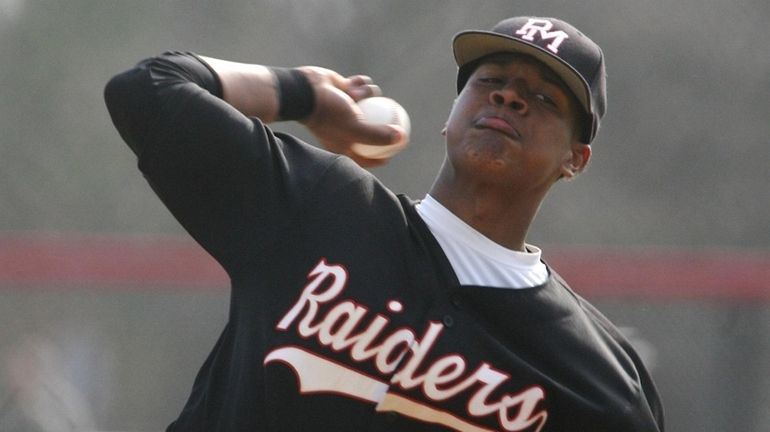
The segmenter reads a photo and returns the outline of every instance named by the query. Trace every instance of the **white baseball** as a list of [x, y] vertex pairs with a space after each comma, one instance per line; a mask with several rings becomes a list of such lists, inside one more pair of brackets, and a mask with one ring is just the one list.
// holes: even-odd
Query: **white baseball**
[[410, 129], [410, 119], [405, 109], [397, 102], [390, 98], [378, 96], [363, 99], [357, 103], [364, 116], [364, 120], [372, 123], [397, 125], [403, 128], [406, 132], [404, 139], [397, 143], [386, 145], [374, 145], [363, 143], [356, 143], [351, 146], [351, 150], [355, 153], [361, 156], [373, 159], [385, 159], [391, 157], [406, 147], [409, 139]]

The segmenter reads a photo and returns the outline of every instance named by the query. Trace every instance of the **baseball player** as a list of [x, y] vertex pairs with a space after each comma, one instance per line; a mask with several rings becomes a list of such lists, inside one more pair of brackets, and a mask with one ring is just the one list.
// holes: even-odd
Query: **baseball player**
[[[362, 167], [376, 163], [348, 151], [352, 142], [391, 144], [402, 140], [403, 128], [365, 123], [357, 114], [355, 102], [381, 92], [365, 75], [346, 77], [318, 66], [289, 69], [230, 62], [188, 53], [166, 52], [114, 77], [104, 90], [108, 108], [119, 133], [138, 157], [139, 168], [162, 201], [185, 228], [226, 270], [232, 281], [229, 321], [198, 375], [186, 406], [168, 431], [663, 431], [662, 408], [651, 377], [631, 346], [605, 317], [578, 295], [541, 259], [541, 250], [526, 242], [527, 231], [548, 190], [562, 178], [573, 178], [586, 167], [605, 107], [605, 68], [601, 48], [571, 25], [554, 18], [518, 17], [503, 20], [489, 31], [463, 31], [454, 38], [458, 94], [445, 127], [446, 158], [428, 195], [418, 201], [393, 193]], [[322, 149], [267, 126], [276, 120], [301, 122], [316, 138]]]

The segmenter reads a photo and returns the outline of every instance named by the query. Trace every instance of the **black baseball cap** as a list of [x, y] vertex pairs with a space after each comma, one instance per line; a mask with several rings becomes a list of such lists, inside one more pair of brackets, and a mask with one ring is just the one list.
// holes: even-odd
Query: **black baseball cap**
[[599, 128], [600, 120], [606, 112], [606, 76], [603, 52], [597, 44], [573, 26], [559, 19], [525, 16], [505, 19], [488, 31], [482, 30], [469, 30], [458, 33], [453, 40], [453, 51], [458, 66], [457, 85], [458, 94], [462, 90], [473, 71], [489, 55], [507, 52], [519, 53], [531, 56], [542, 62], [561, 78], [577, 99], [585, 112], [584, 135], [580, 141], [589, 144], [594, 138]]

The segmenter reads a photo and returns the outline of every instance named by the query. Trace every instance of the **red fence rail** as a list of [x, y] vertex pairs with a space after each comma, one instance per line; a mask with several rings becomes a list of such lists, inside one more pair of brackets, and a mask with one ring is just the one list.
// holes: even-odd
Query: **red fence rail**
[[[89, 286], [132, 288], [222, 289], [227, 287], [227, 275], [215, 261], [190, 239], [183, 236], [70, 233], [0, 232], [0, 286], [7, 289], [58, 288]], [[725, 249], [683, 249], [651, 247], [562, 246], [549, 244], [544, 250], [545, 259], [568, 280], [575, 290], [588, 297], [634, 297], [656, 299], [703, 299], [770, 300], [770, 251], [760, 251]]]

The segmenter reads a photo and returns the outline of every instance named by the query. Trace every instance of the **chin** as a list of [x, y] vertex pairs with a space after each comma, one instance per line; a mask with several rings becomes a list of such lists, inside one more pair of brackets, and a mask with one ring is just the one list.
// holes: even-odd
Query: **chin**
[[466, 160], [470, 164], [482, 168], [493, 170], [505, 170], [509, 169], [512, 161], [512, 155], [510, 143], [497, 139], [483, 139], [475, 142], [471, 145], [464, 148], [459, 157]]
[[511, 164], [505, 160], [486, 153], [471, 153], [462, 158], [456, 159], [453, 163], [456, 171], [461, 177], [491, 184], [496, 183], [504, 184], [508, 182], [515, 171]]

